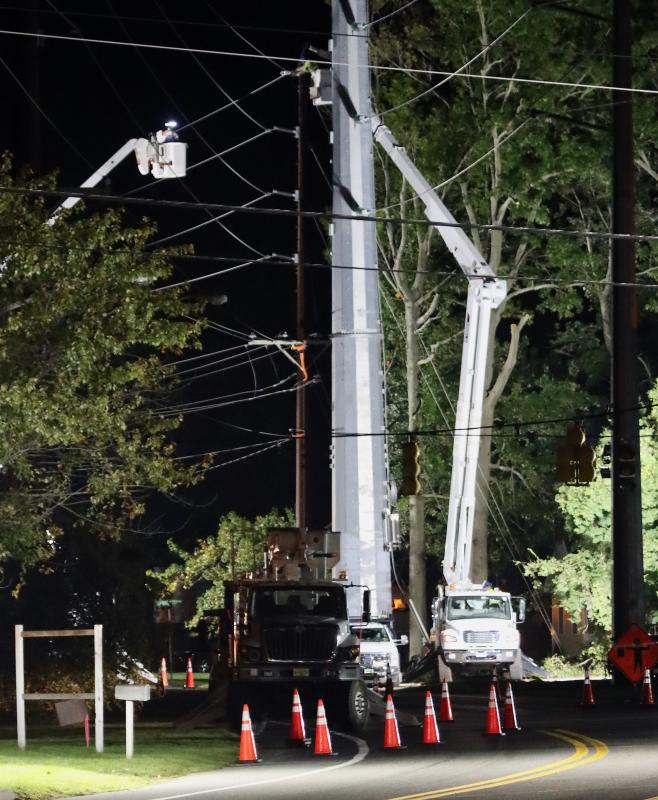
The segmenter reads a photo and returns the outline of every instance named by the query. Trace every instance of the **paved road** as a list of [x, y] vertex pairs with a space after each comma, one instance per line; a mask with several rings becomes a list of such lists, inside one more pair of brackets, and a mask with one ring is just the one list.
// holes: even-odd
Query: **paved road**
[[[236, 766], [222, 771], [191, 776], [146, 789], [112, 795], [95, 795], [96, 799], [121, 797], [136, 800], [210, 800], [229, 797], [244, 800], [293, 800], [312, 797], [316, 800], [425, 800], [458, 796], [504, 800], [527, 798], [583, 800], [658, 800], [658, 710], [639, 707], [631, 691], [595, 684], [596, 707], [581, 709], [579, 684], [522, 684], [516, 688], [517, 711], [522, 730], [502, 737], [483, 736], [488, 693], [485, 685], [472, 688], [469, 694], [452, 694], [455, 722], [440, 725], [442, 744], [435, 746], [421, 745], [421, 727], [399, 726], [405, 750], [383, 750], [383, 719], [373, 720], [363, 740], [333, 733], [335, 757], [316, 758], [307, 752], [285, 748], [286, 724], [271, 722], [256, 736], [261, 764]], [[424, 692], [411, 688], [396, 694], [396, 708], [422, 717]]]

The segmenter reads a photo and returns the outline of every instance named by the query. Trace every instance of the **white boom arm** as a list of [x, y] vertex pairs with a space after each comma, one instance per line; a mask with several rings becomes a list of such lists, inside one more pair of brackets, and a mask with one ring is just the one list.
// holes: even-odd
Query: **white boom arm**
[[[79, 188], [90, 188], [94, 187], [128, 156], [133, 153], [135, 154], [139, 171], [145, 175], [151, 172], [155, 178], [160, 179], [178, 177], [184, 177], [186, 173], [186, 144], [177, 140], [165, 141], [166, 131], [159, 131], [149, 139], [139, 138], [130, 139], [121, 147], [88, 178], [81, 184]], [[73, 208], [82, 198], [80, 197], [69, 197], [60, 204], [47, 221], [49, 225], [53, 224], [64, 209]]]
[[431, 221], [461, 268], [469, 282], [464, 333], [459, 392], [456, 413], [451, 482], [443, 573], [448, 585], [455, 583], [470, 584], [470, 573], [477, 477], [486, 376], [491, 334], [491, 312], [503, 302], [507, 293], [506, 282], [498, 278], [464, 231], [457, 224], [455, 219], [390, 131], [375, 115], [372, 119], [373, 136], [386, 152], [424, 204], [426, 217]]

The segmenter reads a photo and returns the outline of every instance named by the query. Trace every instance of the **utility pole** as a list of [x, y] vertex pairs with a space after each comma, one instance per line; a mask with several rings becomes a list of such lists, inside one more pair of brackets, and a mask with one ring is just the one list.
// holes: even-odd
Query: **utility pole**
[[[334, 570], [338, 576], [343, 570], [351, 583], [366, 585], [371, 589], [372, 612], [377, 615], [391, 615], [391, 571], [384, 531], [387, 502], [386, 459], [384, 430], [381, 320], [379, 314], [379, 285], [375, 225], [371, 222], [335, 218], [333, 225], [332, 252], [332, 412], [333, 435], [332, 494], [333, 501], [332, 528], [341, 533], [341, 560]], [[374, 215], [375, 201], [371, 124], [370, 81], [366, 0], [332, 0], [332, 32], [333, 211], [342, 215]], [[361, 593], [355, 590], [347, 595], [351, 614], [360, 614]]]
[[[305, 197], [304, 189], [305, 173], [305, 146], [309, 83], [308, 72], [302, 71], [297, 75], [298, 89], [297, 163], [297, 259], [296, 282], [296, 300], [297, 340], [302, 343], [301, 347], [305, 347], [307, 333], [305, 291], [304, 207]], [[308, 527], [307, 510], [308, 465], [307, 460], [307, 411], [306, 396], [307, 386], [300, 380], [296, 392], [295, 451], [295, 494], [296, 526], [301, 529]], [[301, 358], [304, 352], [299, 353]]]
[[[638, 321], [634, 240], [614, 239], [612, 247], [613, 274], [612, 355], [611, 365], [612, 383], [612, 474], [613, 640], [617, 639], [632, 623], [645, 625], [639, 432], [637, 338]], [[635, 207], [633, 139], [632, 93], [624, 90], [632, 88], [631, 33], [631, 0], [613, 0], [613, 85], [621, 90], [613, 91], [613, 234], [635, 234]]]

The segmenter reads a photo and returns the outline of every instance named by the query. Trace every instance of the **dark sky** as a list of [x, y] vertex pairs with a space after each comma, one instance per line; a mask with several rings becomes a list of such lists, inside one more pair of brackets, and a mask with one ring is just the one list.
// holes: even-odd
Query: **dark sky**
[[[35, 0], [23, 3], [0, 1], [1, 29], [33, 31], [70, 37], [69, 42], [1, 35], [0, 64], [5, 115], [0, 134], [0, 146], [14, 153], [17, 164], [31, 163], [39, 172], [58, 170], [61, 187], [76, 187], [130, 137], [145, 136], [173, 117], [183, 126], [265, 85], [296, 64], [259, 59], [80, 43], [79, 37], [236, 52], [298, 58], [307, 43], [325, 48], [330, 26], [330, 6], [320, 0], [278, 3], [247, 1], [242, 3], [103, 0], [92, 4], [78, 0]], [[203, 201], [241, 205], [268, 191], [293, 192], [297, 184], [296, 139], [288, 132], [271, 132], [225, 156], [230, 169], [215, 159], [190, 173], [184, 181], [164, 181], [154, 186], [137, 172], [132, 157], [113, 172], [107, 190], [116, 195], [131, 191], [139, 196]], [[185, 495], [191, 507], [160, 501], [151, 507], [152, 521], [158, 530], [177, 530], [181, 541], [213, 533], [219, 514], [234, 509], [249, 516], [294, 502], [294, 446], [288, 445], [212, 471], [201, 486]], [[211, 323], [234, 331], [209, 330], [204, 337], [204, 354], [243, 344], [245, 334], [296, 336], [294, 267], [278, 265], [255, 265], [192, 285], [193, 297], [227, 295], [227, 304], [207, 307]], [[268, 446], [273, 432], [287, 434], [294, 425], [294, 393], [188, 415], [179, 438], [181, 454], [226, 449], [216, 460], [217, 465], [253, 451], [232, 448]], [[283, 77], [268, 88], [186, 129], [180, 137], [189, 143], [188, 166], [275, 126], [291, 130], [297, 123], [297, 78]], [[193, 243], [197, 253], [248, 260], [257, 253], [293, 255], [296, 249], [295, 221], [278, 217], [236, 215], [225, 220], [229, 233], [214, 223], [172, 241]], [[317, 362], [318, 346], [311, 352], [311, 375], [320, 372], [323, 381], [308, 390], [312, 422], [309, 433], [313, 467], [309, 523], [319, 526], [330, 522], [329, 470], [330, 389], [327, 352]], [[272, 356], [249, 364], [241, 353], [239, 367], [217, 373], [236, 362], [215, 363], [207, 377], [187, 373], [184, 402], [265, 388], [291, 374], [292, 364], [272, 350]], [[307, 207], [324, 208], [331, 202], [326, 177], [329, 171], [328, 122], [309, 104], [307, 163]], [[326, 339], [329, 324], [329, 270], [308, 269], [308, 331]], [[204, 210], [171, 212], [153, 207], [148, 209], [164, 237], [208, 220]], [[315, 225], [305, 225], [306, 261], [319, 262], [327, 258], [322, 235]], [[229, 263], [179, 264], [178, 279], [195, 277], [226, 268]], [[260, 205], [294, 209], [294, 201], [280, 194], [262, 200]], [[145, 212], [139, 209], [127, 213], [132, 222]]]

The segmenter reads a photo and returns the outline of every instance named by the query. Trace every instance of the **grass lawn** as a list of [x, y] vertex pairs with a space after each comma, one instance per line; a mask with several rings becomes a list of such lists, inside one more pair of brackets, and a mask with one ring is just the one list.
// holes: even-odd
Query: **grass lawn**
[[[170, 686], [175, 686], [184, 687], [186, 682], [186, 672], [174, 672], [169, 674], [169, 678]], [[196, 672], [193, 673], [195, 685], [195, 688], [208, 688], [209, 673], [200, 673]]]
[[105, 725], [105, 753], [97, 754], [93, 748], [93, 725], [91, 747], [86, 750], [82, 730], [28, 727], [27, 750], [20, 752], [17, 747], [14, 730], [0, 729], [0, 789], [11, 789], [23, 800], [40, 800], [63, 796], [134, 788], [179, 775], [222, 768], [235, 762], [238, 748], [238, 738], [219, 728], [207, 728], [181, 733], [167, 724], [157, 725], [135, 725], [134, 757], [130, 760], [125, 759], [124, 727], [117, 725]]

